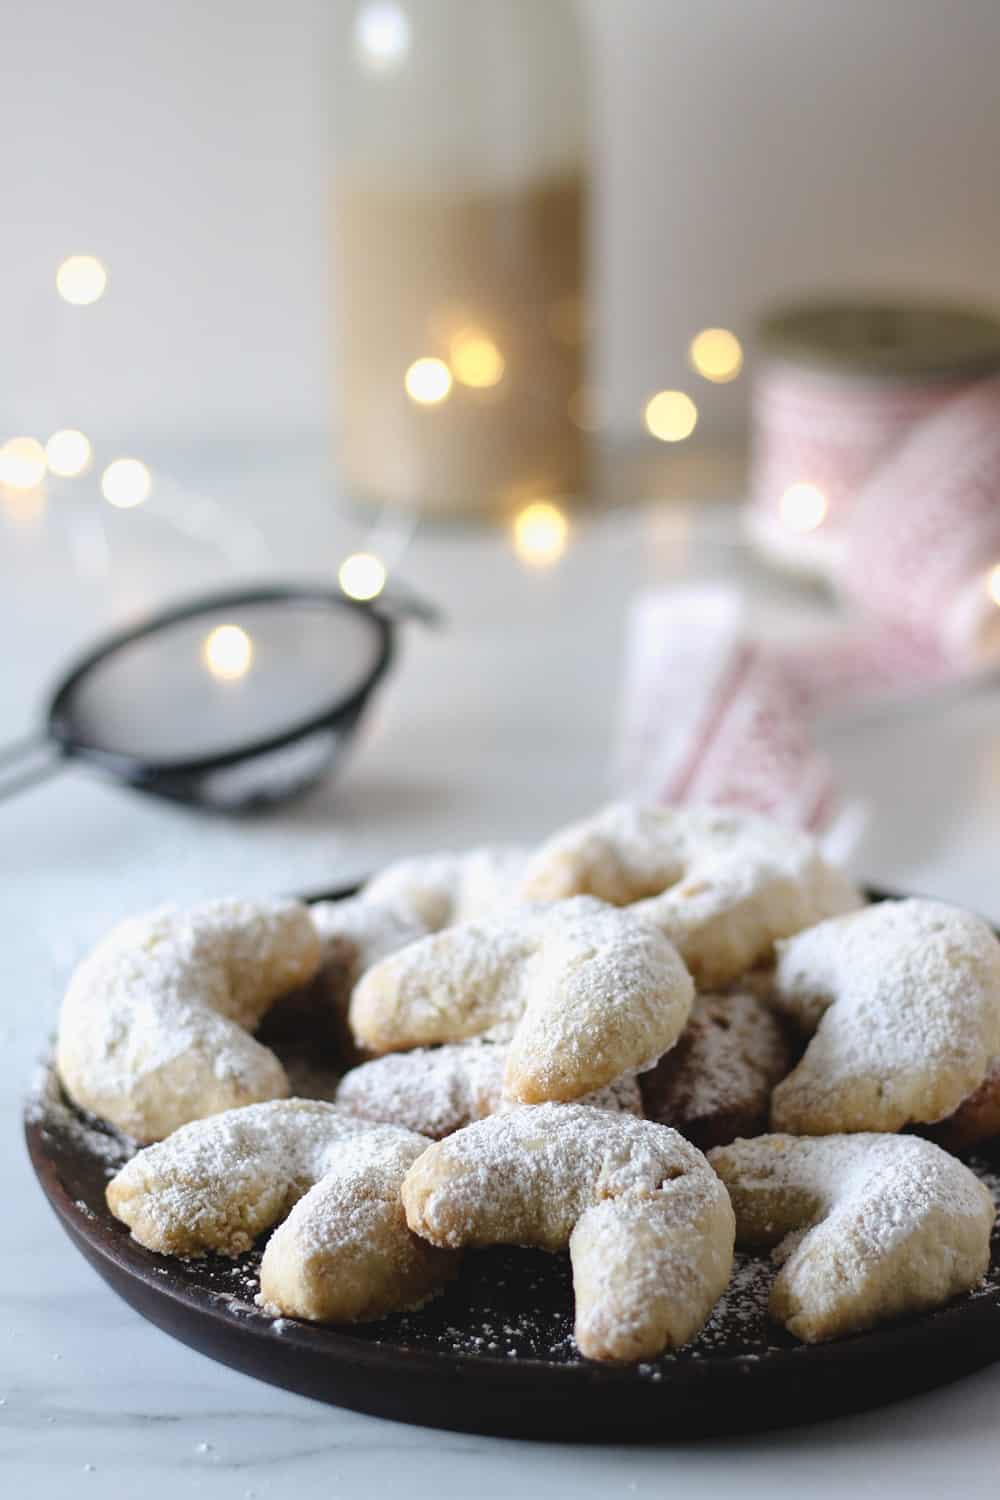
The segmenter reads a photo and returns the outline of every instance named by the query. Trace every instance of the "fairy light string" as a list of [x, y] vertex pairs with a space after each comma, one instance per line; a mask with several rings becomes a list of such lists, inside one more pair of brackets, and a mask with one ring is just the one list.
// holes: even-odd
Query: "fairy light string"
[[[49, 485], [71, 483], [95, 471], [102, 500], [115, 510], [126, 511], [145, 506], [158, 489], [159, 477], [140, 455], [105, 452], [77, 427], [60, 427], [44, 440], [30, 433], [13, 433], [0, 443], [0, 506], [13, 521], [35, 520], [44, 515]], [[402, 370], [401, 381], [409, 401], [430, 411], [447, 403], [457, 385], [476, 391], [502, 385], [506, 377], [506, 357], [499, 341], [487, 329], [470, 325], [454, 333], [446, 350], [418, 355]], [[370, 602], [384, 595], [415, 534], [418, 522], [415, 509], [395, 510], [384, 507], [356, 548], [344, 555], [335, 571], [340, 588], [351, 599]], [[509, 544], [517, 561], [529, 571], [550, 569], [561, 561], [573, 537], [570, 519], [558, 496], [541, 495], [529, 499], [513, 512], [508, 524]], [[56, 269], [52, 286], [66, 306], [89, 317], [114, 287], [108, 268], [97, 255], [81, 251], [65, 256]], [[709, 384], [722, 385], [739, 378], [745, 362], [741, 342], [730, 329], [709, 326], [692, 334], [685, 351], [689, 369]], [[641, 420], [647, 434], [670, 445], [687, 441], [695, 431], [701, 415], [698, 403], [687, 390], [665, 388], [655, 391], [642, 402]], [[358, 40], [382, 67], [405, 42], [386, 5], [378, 27]], [[601, 428], [594, 391], [590, 388], [571, 397], [572, 417], [581, 429], [593, 432]], [[817, 505], [794, 495], [786, 509], [789, 526], [799, 529], [822, 521]]]

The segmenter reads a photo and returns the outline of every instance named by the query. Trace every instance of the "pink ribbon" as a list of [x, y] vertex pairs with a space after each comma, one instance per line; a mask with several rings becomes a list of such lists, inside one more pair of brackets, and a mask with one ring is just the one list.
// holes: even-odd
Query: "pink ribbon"
[[[847, 607], [843, 621], [808, 640], [776, 643], [755, 637], [739, 592], [713, 585], [668, 589], [642, 596], [629, 617], [619, 779], [625, 792], [642, 800], [724, 804], [750, 808], [827, 836], [849, 808], [816, 741], [816, 722], [825, 715], [907, 697], [984, 670], [1000, 661], [1000, 378], [964, 386], [945, 403], [930, 401], [923, 421], [908, 425], [920, 401], [896, 406], [897, 441], [854, 496], [833, 488], [838, 545], [833, 570], [836, 585]], [[870, 443], [851, 460], [860, 474], [889, 431], [890, 397], [882, 391], [867, 419], [859, 407], [850, 430], [863, 433], [868, 420]], [[830, 420], [813, 435], [814, 453], [833, 452], [847, 430]]]

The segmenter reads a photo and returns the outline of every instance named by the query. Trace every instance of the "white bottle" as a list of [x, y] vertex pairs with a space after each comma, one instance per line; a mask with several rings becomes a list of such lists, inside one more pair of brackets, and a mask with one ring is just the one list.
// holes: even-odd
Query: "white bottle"
[[334, 179], [332, 214], [338, 460], [346, 494], [353, 500], [413, 507], [423, 513], [500, 515], [534, 499], [572, 496], [582, 485], [582, 390], [586, 327], [583, 258], [587, 180], [584, 62], [575, 10], [569, 0], [365, 0], [336, 6], [333, 79]]

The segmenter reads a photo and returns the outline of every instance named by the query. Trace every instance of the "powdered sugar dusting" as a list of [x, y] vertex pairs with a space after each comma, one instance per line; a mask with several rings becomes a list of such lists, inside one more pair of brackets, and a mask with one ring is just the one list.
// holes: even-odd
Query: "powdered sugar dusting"
[[674, 1042], [688, 1016], [693, 993], [691, 980], [672, 945], [652, 926], [590, 897], [580, 897], [543, 907], [520, 908], [500, 918], [451, 928], [414, 943], [369, 970], [355, 989], [350, 1008], [351, 1025], [358, 1039], [377, 1053], [476, 1037], [512, 1042], [507, 1061], [507, 1091], [525, 1103], [579, 1097], [656, 1057]]
[[766, 1135], [715, 1149], [709, 1158], [731, 1194], [741, 1245], [772, 1248], [781, 1268], [771, 1309], [797, 1336], [811, 1341], [839, 1336], [907, 1311], [937, 1306], [976, 1285], [987, 1268], [996, 1209], [990, 1192], [967, 1167], [932, 1143], [917, 1137], [859, 1133], [855, 1135], [815, 1137]]
[[518, 883], [527, 857], [527, 852], [515, 846], [496, 845], [459, 853], [446, 852], [404, 859], [390, 865], [367, 883], [362, 892], [362, 899], [386, 907], [390, 907], [423, 924], [426, 931], [436, 931], [448, 926], [489, 916], [515, 902]]
[[311, 980], [320, 962], [321, 945], [306, 908], [295, 902], [252, 902], [226, 898], [188, 910], [165, 908], [122, 922], [80, 964], [71, 979], [59, 1018], [58, 1065], [66, 1087], [79, 1104], [138, 1138], [153, 1140], [188, 1120], [245, 1102], [282, 1096], [288, 1090], [281, 1064], [249, 1035], [278, 996]]
[[751, 992], [737, 990], [729, 994], [698, 996], [688, 1023], [677, 1043], [642, 1080], [643, 1097], [649, 1117], [674, 1126], [704, 1149], [742, 1135], [754, 1135], [766, 1128], [772, 1088], [791, 1067], [792, 1049], [782, 1023], [767, 1004]]
[[[436, 1140], [512, 1104], [503, 1098], [503, 1080], [507, 1048], [501, 1044], [475, 1040], [387, 1055], [349, 1071], [341, 1081], [336, 1096], [337, 1102], [362, 1118], [398, 1123]], [[595, 1107], [641, 1115], [643, 1110], [636, 1080], [628, 1076], [580, 1101]]]
[[579, 1105], [548, 1104], [512, 1109], [472, 1125], [428, 1149], [411, 1172], [403, 1189], [409, 1223], [433, 1242], [454, 1245], [522, 1244], [551, 1249], [563, 1248], [584, 1209], [598, 1203], [627, 1198], [640, 1202], [673, 1192], [682, 1179], [700, 1192], [706, 1206], [720, 1195], [720, 1184], [699, 1151], [672, 1129], [625, 1114], [613, 1114]]
[[361, 1118], [397, 1122], [436, 1140], [495, 1111], [500, 1102], [506, 1047], [477, 1040], [387, 1055], [347, 1072], [338, 1089], [337, 1102]]
[[[425, 1308], [354, 1328], [353, 1337], [389, 1348], [424, 1349], [453, 1360], [454, 1356], [509, 1362], [575, 1364], [583, 1362], [572, 1338], [573, 1293], [568, 1254], [503, 1247], [466, 1254], [459, 1279]], [[636, 1378], [656, 1382], [667, 1368], [695, 1359], [739, 1359], [750, 1363], [796, 1348], [805, 1362], [810, 1353], [766, 1315], [767, 1302], [776, 1269], [768, 1254], [737, 1252], [732, 1279], [699, 1336], [685, 1347], [634, 1367]], [[81, 1192], [94, 1216], [113, 1225], [102, 1198], [110, 1151], [118, 1163], [136, 1147], [85, 1119], [62, 1098], [52, 1070], [38, 1073], [26, 1113], [46, 1134], [51, 1152], [69, 1151], [61, 1171], [66, 1180], [87, 1179]], [[225, 1309], [233, 1317], [271, 1328], [274, 1322], [255, 1306], [261, 1250], [259, 1245], [234, 1260], [211, 1254], [192, 1262], [159, 1259], [136, 1247], [144, 1265]], [[969, 1297], [1000, 1300], [1000, 1233], [995, 1232], [991, 1269]], [[1000, 1160], [980, 1154], [970, 1163], [1000, 1208]], [[303, 1326], [294, 1319], [284, 1318], [280, 1330], [287, 1337]]]
[[429, 928], [416, 915], [362, 896], [315, 903], [309, 908], [314, 924], [326, 948], [328, 960], [343, 967], [346, 985], [348, 990], [368, 968], [388, 955], [427, 934]]
[[702, 989], [726, 984], [771, 955], [774, 941], [831, 915], [858, 907], [862, 899], [846, 877], [823, 859], [815, 842], [806, 835], [755, 815], [724, 808], [643, 806], [619, 802], [554, 835], [531, 857], [521, 889], [528, 900], [551, 900], [586, 892], [619, 906], [632, 904], [675, 943]]
[[[257, 1236], [285, 1217], [294, 1204], [334, 1169], [346, 1165], [357, 1172], [405, 1153], [407, 1167], [426, 1144], [422, 1138], [391, 1125], [378, 1125], [357, 1119], [335, 1105], [320, 1101], [278, 1100], [233, 1110], [183, 1126], [166, 1140], [139, 1152], [118, 1174], [108, 1187], [108, 1203], [115, 1215], [129, 1225], [135, 1238], [150, 1248], [175, 1254], [198, 1255], [210, 1250], [235, 1256], [250, 1248]], [[321, 1225], [333, 1241], [340, 1230], [337, 1222]]]
[[982, 1082], [993, 1059], [1000, 1054], [1000, 944], [985, 923], [972, 914], [933, 900], [884, 901], [862, 911], [823, 923], [781, 944], [775, 974], [775, 1000], [806, 1031], [815, 1033], [800, 1064], [774, 1092], [774, 1124], [802, 1134], [824, 1134], [841, 1130], [895, 1131], [910, 1123], [936, 1121], [952, 1113]]
[[632, 1360], [656, 1354], [701, 1328], [727, 1283], [732, 1265], [734, 1222], [728, 1196], [702, 1155], [676, 1132], [648, 1121], [576, 1105], [545, 1104], [493, 1115], [428, 1148], [406, 1175], [402, 1196], [409, 1227], [435, 1245], [458, 1248], [510, 1243], [555, 1250], [568, 1246], [574, 1271], [575, 1335], [582, 1352], [595, 1359]]
[[140, 1148], [136, 1141], [69, 1103], [64, 1094], [54, 1065], [50, 1062], [38, 1064], [25, 1107], [25, 1123], [39, 1126], [50, 1137], [54, 1136], [75, 1146], [94, 1160], [101, 1163], [107, 1176], [113, 1176]]

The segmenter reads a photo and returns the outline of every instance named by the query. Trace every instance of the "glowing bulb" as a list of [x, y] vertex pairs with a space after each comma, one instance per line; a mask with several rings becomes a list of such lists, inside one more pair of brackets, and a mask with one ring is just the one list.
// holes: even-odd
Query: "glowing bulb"
[[90, 442], [82, 432], [72, 429], [65, 429], [54, 432], [45, 445], [45, 455], [50, 472], [62, 477], [74, 477], [82, 473], [88, 466], [91, 460], [92, 451]]
[[987, 580], [987, 591], [993, 603], [1000, 607], [1000, 562], [990, 570]]
[[44, 478], [47, 466], [45, 448], [34, 438], [21, 436], [10, 439], [0, 449], [0, 483], [13, 489], [25, 491], [34, 489]]
[[356, 553], [346, 558], [341, 565], [338, 574], [338, 581], [344, 593], [355, 600], [366, 601], [377, 597], [384, 589], [387, 579], [387, 571], [381, 560], [372, 553]]
[[101, 489], [105, 499], [114, 507], [126, 509], [140, 505], [148, 499], [152, 488], [152, 479], [149, 469], [139, 459], [121, 458], [111, 463], [104, 471], [101, 478]]
[[515, 552], [522, 561], [532, 567], [547, 567], [557, 562], [565, 552], [569, 534], [569, 522], [562, 510], [552, 502], [532, 502], [517, 513], [513, 528]]
[[205, 636], [201, 648], [201, 659], [206, 669], [213, 677], [223, 681], [236, 681], [246, 676], [252, 666], [254, 651], [252, 639], [245, 630], [236, 625], [226, 624], [214, 628]]
[[489, 336], [475, 329], [460, 331], [453, 339], [450, 346], [451, 368], [455, 379], [472, 388], [486, 388], [494, 386], [502, 379], [505, 368], [504, 358], [497, 346]]
[[432, 357], [424, 357], [418, 359], [409, 366], [404, 377], [404, 386], [411, 400], [422, 405], [432, 405], [440, 403], [449, 396], [453, 384], [451, 372], [443, 360]]
[[687, 438], [695, 428], [698, 417], [697, 406], [687, 394], [678, 390], [663, 390], [658, 392], [647, 402], [644, 413], [645, 425], [653, 437], [665, 442], [678, 442]]
[[360, 61], [369, 72], [385, 74], [396, 71], [402, 64], [409, 49], [411, 36], [410, 21], [402, 8], [391, 0], [373, 0], [361, 7], [355, 22], [354, 33], [355, 44]]
[[47, 501], [44, 489], [36, 487], [32, 489], [22, 490], [8, 489], [0, 495], [0, 506], [7, 519], [16, 527], [30, 527], [39, 521], [45, 513]]
[[702, 330], [692, 339], [688, 350], [690, 362], [697, 373], [707, 380], [717, 383], [725, 383], [737, 378], [743, 365], [743, 351], [740, 342], [732, 332], [723, 328], [707, 328]]
[[779, 502], [781, 517], [785, 524], [795, 531], [807, 532], [817, 529], [825, 519], [828, 508], [826, 498], [821, 490], [813, 483], [797, 482], [789, 486], [783, 493]]
[[108, 278], [106, 269], [98, 259], [89, 255], [75, 255], [69, 257], [59, 265], [56, 275], [57, 290], [64, 300], [74, 305], [83, 306], [93, 304], [100, 299], [106, 289]]

